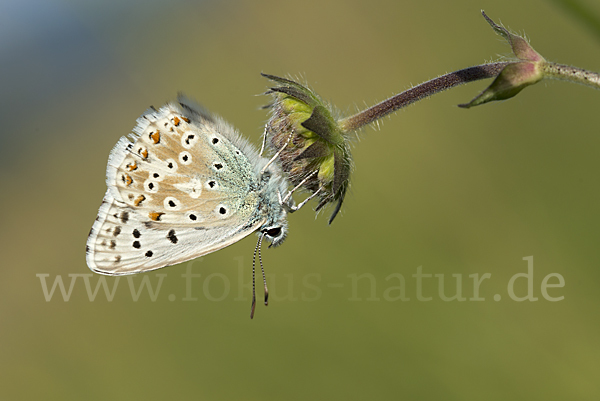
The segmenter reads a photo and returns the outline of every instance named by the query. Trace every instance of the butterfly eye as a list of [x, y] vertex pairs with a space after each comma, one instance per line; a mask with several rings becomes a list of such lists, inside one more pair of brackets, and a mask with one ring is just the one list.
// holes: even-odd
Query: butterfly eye
[[271, 236], [269, 237], [277, 238], [280, 234], [281, 236], [281, 227], [276, 227], [265, 231], [266, 235]]

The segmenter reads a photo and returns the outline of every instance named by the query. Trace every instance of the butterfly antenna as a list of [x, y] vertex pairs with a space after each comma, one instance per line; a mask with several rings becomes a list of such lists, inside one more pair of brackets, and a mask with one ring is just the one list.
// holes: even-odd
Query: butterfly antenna
[[[250, 318], [253, 319], [256, 304], [255, 289], [255, 265], [256, 257], [257, 253], [260, 248], [261, 241], [264, 234], [261, 234], [254, 251], [253, 257], [252, 268], [252, 298], [251, 313]], [[262, 266], [262, 261], [261, 263], [261, 268]]]
[[268, 306], [268, 291], [266, 277], [265, 272], [262, 261], [261, 252], [261, 243], [264, 236], [264, 234], [260, 236], [259, 243], [260, 244], [258, 248], [259, 262], [260, 264], [263, 277], [264, 289], [264, 304]]

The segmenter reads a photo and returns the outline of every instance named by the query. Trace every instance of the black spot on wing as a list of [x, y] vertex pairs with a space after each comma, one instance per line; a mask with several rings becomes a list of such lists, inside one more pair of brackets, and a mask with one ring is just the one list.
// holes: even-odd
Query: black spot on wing
[[177, 237], [174, 229], [172, 229], [168, 232], [167, 239], [168, 239], [174, 244], [176, 244], [178, 242], [178, 238]]

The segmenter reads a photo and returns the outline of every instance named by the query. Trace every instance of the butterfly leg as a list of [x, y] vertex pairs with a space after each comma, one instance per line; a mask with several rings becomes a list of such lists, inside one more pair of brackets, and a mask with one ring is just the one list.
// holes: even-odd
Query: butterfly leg
[[316, 196], [323, 188], [324, 187], [320, 187], [320, 188], [307, 198], [299, 204], [296, 206], [294, 206], [292, 211], [296, 211], [303, 207], [306, 203]]
[[[298, 189], [305, 183], [313, 176], [318, 173], [318, 170], [314, 170], [297, 185], [290, 191], [289, 191], [283, 199], [282, 200], [280, 192], [279, 195], [279, 200], [281, 205], [287, 204], [293, 193]], [[311, 195], [311, 197], [309, 199], [313, 197]]]
[[265, 126], [265, 129], [263, 133], [263, 138], [261, 148], [259, 155], [262, 156], [266, 146], [267, 138], [267, 130]]
[[285, 143], [266, 164], [261, 171], [261, 175], [264, 174], [267, 169], [279, 156], [283, 150], [287, 147], [290, 142], [292, 138], [293, 132], [289, 134], [289, 136]]
[[[281, 205], [285, 208], [287, 212], [292, 213], [298, 210], [303, 207], [306, 203], [316, 196], [323, 188], [324, 187], [320, 187], [320, 188], [307, 198], [299, 204], [297, 206], [292, 204], [291, 206], [289, 203], [289, 196], [294, 191], [290, 191], [286, 196], [286, 198], [282, 199], [281, 197], [281, 193], [278, 193], [279, 201]], [[285, 201], [283, 200], [286, 199]]]

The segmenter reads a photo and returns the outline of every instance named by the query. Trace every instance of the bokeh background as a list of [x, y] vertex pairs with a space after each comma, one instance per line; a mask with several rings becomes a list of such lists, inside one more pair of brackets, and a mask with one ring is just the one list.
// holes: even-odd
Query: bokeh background
[[[259, 73], [297, 76], [346, 114], [443, 73], [488, 61], [510, 51], [478, 13], [483, 8], [492, 19], [528, 36], [536, 49], [550, 60], [600, 71], [600, 37], [593, 24], [600, 16], [600, 2], [581, 0], [583, 19], [561, 2], [512, 0], [402, 1], [165, 1], [149, 0], [103, 1], [5, 0], [0, 2], [0, 176], [2, 181], [0, 237], [0, 399], [142, 399], [263, 400], [267, 399], [596, 400], [600, 398], [600, 246], [600, 157], [600, 91], [561, 82], [546, 82], [527, 89], [513, 99], [463, 111], [455, 106], [471, 99], [490, 82], [478, 82], [437, 95], [383, 120], [380, 130], [365, 129], [353, 146], [356, 168], [342, 214], [328, 227], [327, 212], [315, 218], [312, 205], [289, 217], [291, 233], [282, 248], [262, 250], [271, 290], [270, 306], [258, 305], [254, 321], [249, 320], [251, 261], [256, 236], [198, 260], [127, 279], [105, 279], [114, 296], [110, 302], [102, 288], [91, 301], [85, 283], [94, 291], [100, 277], [87, 270], [84, 252], [86, 238], [105, 190], [105, 167], [110, 150], [150, 105], [159, 106], [183, 91], [226, 119], [258, 145], [266, 117], [264, 92], [268, 83]], [[526, 272], [528, 256], [533, 256], [532, 290], [537, 302], [511, 300], [507, 285], [513, 275]], [[549, 296], [565, 298], [553, 303], [542, 296], [543, 277], [555, 273], [564, 277], [565, 287], [548, 289]], [[456, 294], [455, 277], [461, 277], [463, 301], [443, 301], [437, 285], [443, 276], [446, 296]], [[423, 273], [441, 276], [423, 279], [422, 293], [432, 301], [418, 301], [415, 275], [420, 266]], [[474, 276], [492, 275], [481, 284], [479, 301], [472, 300]], [[67, 295], [46, 293], [57, 279], [63, 281]], [[529, 291], [525, 278], [516, 279], [515, 293], [522, 297]], [[406, 278], [406, 300], [398, 300], [399, 274]], [[146, 288], [137, 293], [145, 278], [155, 291], [154, 301]], [[185, 271], [197, 274], [186, 288]]]

